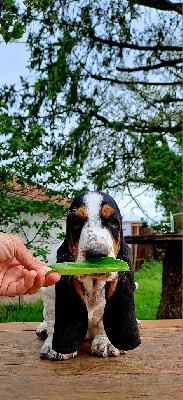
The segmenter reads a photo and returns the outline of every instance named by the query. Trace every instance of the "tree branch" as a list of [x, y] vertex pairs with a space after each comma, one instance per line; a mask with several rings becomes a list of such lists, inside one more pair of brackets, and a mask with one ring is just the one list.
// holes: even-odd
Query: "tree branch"
[[164, 51], [182, 51], [182, 47], [181, 46], [177, 46], [161, 45], [160, 43], [154, 46], [144, 46], [136, 44], [123, 42], [118, 42], [111, 39], [103, 39], [95, 35], [92, 35], [89, 33], [90, 38], [95, 42], [99, 42], [100, 43], [109, 45], [111, 47], [117, 47], [121, 49], [126, 48], [137, 50], [154, 51], [161, 50], [161, 52]]
[[174, 11], [182, 15], [182, 7], [181, 3], [173, 3], [169, 0], [136, 0], [136, 4], [152, 8], [157, 9], [164, 11]]
[[182, 63], [182, 58], [178, 58], [178, 59], [166, 61], [162, 61], [161, 63], [155, 65], [149, 66], [144, 66], [133, 68], [126, 68], [116, 67], [117, 71], [124, 72], [131, 72], [144, 71], [148, 71], [161, 68], [163, 67], [172, 66], [177, 64]]
[[147, 213], [143, 208], [140, 203], [136, 198], [138, 196], [133, 196], [129, 186], [129, 184], [127, 184], [127, 187], [130, 195], [132, 199], [136, 204], [138, 208], [142, 211], [145, 216], [152, 221], [155, 222]]
[[99, 81], [104, 81], [112, 83], [114, 83], [122, 85], [138, 85], [153, 86], [151, 85], [158, 86], [173, 86], [182, 85], [182, 83], [181, 81], [171, 82], [155, 82], [137, 81], [123, 81], [116, 79], [111, 78], [103, 77], [99, 75], [90, 74], [90, 76], [94, 79], [98, 80]]
[[144, 133], [156, 133], [154, 132], [161, 133], [176, 133], [182, 130], [181, 123], [180, 125], [164, 127], [160, 125], [144, 125], [146, 124], [142, 122], [142, 124], [140, 125], [136, 123], [137, 124], [130, 124], [128, 125], [123, 123], [117, 122], [111, 122], [106, 118], [103, 116], [99, 114], [96, 114], [95, 117], [109, 127], [115, 129], [115, 127], [118, 127], [119, 132], [120, 130], [129, 129], [135, 131], [133, 132], [138, 132], [142, 131]]
[[174, 103], [178, 102], [182, 102], [182, 99], [180, 98], [170, 98], [172, 97], [168, 98], [164, 97], [165, 98], [162, 98], [158, 100], [154, 99], [154, 103], [165, 103], [163, 104], [169, 103], [167, 104], [174, 102]]

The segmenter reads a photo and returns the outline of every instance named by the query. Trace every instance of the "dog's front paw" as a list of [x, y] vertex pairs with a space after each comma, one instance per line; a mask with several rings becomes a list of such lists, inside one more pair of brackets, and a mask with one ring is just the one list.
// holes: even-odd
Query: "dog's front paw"
[[69, 354], [65, 354], [59, 353], [52, 349], [52, 338], [47, 338], [45, 341], [44, 345], [41, 347], [41, 351], [40, 356], [42, 359], [48, 359], [54, 361], [58, 361], [67, 360], [76, 356], [77, 356], [77, 351], [74, 352]]
[[100, 334], [96, 335], [92, 342], [91, 352], [95, 355], [98, 356], [106, 357], [109, 356], [114, 356], [116, 357], [120, 355], [126, 354], [126, 352], [122, 350], [119, 350], [112, 345], [109, 340], [105, 334]]
[[40, 339], [44, 339], [44, 341], [47, 337], [47, 325], [45, 321], [43, 321], [36, 329], [36, 334]]

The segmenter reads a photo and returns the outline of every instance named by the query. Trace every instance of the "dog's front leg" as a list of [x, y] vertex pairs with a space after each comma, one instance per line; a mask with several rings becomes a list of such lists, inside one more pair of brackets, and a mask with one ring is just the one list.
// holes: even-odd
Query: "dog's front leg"
[[[108, 275], [104, 281], [101, 275], [100, 279], [93, 279], [89, 276], [84, 278], [83, 280], [85, 292], [85, 299], [88, 311], [88, 315], [89, 323], [86, 339], [93, 338], [91, 349], [92, 354], [99, 356], [105, 357], [110, 356], [117, 356], [126, 353], [121, 350], [119, 350], [112, 345], [107, 336], [104, 329], [103, 320], [104, 309], [106, 304], [105, 293], [106, 279], [110, 279], [113, 278], [113, 275], [109, 276]], [[114, 275], [114, 280], [116, 276]]]
[[36, 331], [36, 332], [39, 337], [44, 337], [42, 336], [47, 335], [47, 337], [42, 347], [41, 348], [40, 354], [41, 358], [45, 359], [56, 360], [63, 360], [68, 359], [74, 357], [77, 353], [77, 352], [69, 354], [62, 354], [54, 350], [52, 345], [53, 339], [55, 320], [55, 287], [53, 286], [51, 287], [43, 288], [42, 291], [42, 295], [44, 303], [44, 307], [43, 314], [44, 320], [39, 326]]
[[105, 357], [111, 356], [116, 357], [123, 354], [126, 354], [126, 352], [118, 349], [114, 346], [112, 344], [109, 340], [105, 332], [103, 324], [103, 320], [102, 318], [97, 322], [99, 323], [95, 326], [94, 333], [94, 337], [92, 342], [91, 351], [93, 355]]
[[50, 287], [42, 288], [42, 297], [44, 304], [43, 315], [44, 321], [40, 324], [36, 330], [36, 334], [40, 337], [42, 338], [46, 338], [45, 342], [41, 348], [41, 353], [40, 351], [41, 358], [56, 359], [57, 359], [57, 354], [52, 349], [52, 344], [54, 328], [55, 308], [55, 287], [54, 286]]
[[94, 338], [92, 342], [91, 352], [95, 355], [98, 356], [106, 357], [110, 356], [117, 357], [117, 356], [126, 354], [126, 352], [122, 350], [120, 350], [113, 346], [109, 340], [105, 332], [102, 334], [97, 334]]

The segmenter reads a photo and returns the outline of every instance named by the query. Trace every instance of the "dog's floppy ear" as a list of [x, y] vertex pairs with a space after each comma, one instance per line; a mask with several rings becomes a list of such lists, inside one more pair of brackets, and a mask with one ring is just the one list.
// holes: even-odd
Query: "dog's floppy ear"
[[[74, 281], [72, 276], [62, 276], [60, 281], [56, 283], [55, 288], [56, 293], [55, 308], [55, 322], [53, 338], [52, 345], [53, 349], [59, 353], [66, 354], [72, 353], [76, 351], [80, 345], [84, 340], [87, 332], [88, 324], [88, 314], [87, 309], [85, 304], [77, 292], [74, 285]], [[67, 233], [64, 241], [57, 251], [57, 257], [56, 262], [61, 263], [65, 261], [75, 261], [69, 249]]]
[[56, 283], [56, 292], [55, 315], [55, 322], [53, 338], [52, 344], [53, 350], [59, 353], [66, 354], [75, 352], [84, 340], [87, 332], [88, 326], [88, 314], [87, 309], [85, 304], [77, 292], [74, 286], [74, 281], [72, 276], [66, 276], [62, 277], [60, 281]]
[[120, 244], [117, 256], [115, 257], [118, 259], [120, 259], [124, 261], [129, 265], [130, 269], [133, 269], [133, 260], [131, 248], [128, 245], [124, 240], [123, 237], [123, 232], [121, 228], [120, 243]]
[[131, 350], [138, 346], [141, 343], [139, 335], [138, 327], [135, 315], [134, 298], [134, 290], [135, 288], [133, 276], [133, 271], [119, 273], [118, 281], [115, 290], [109, 299], [107, 299], [103, 318], [104, 328], [110, 342], [117, 348], [121, 350]]
[[57, 257], [56, 261], [57, 263], [61, 263], [67, 261], [74, 261], [74, 258], [69, 249], [68, 242], [68, 236], [66, 235], [65, 239], [59, 248], [58, 247], [57, 253]]

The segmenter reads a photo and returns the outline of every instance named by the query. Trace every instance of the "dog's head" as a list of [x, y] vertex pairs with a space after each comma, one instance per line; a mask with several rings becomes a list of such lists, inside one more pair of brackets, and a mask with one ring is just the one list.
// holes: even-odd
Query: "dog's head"
[[[129, 254], [129, 248], [123, 241], [122, 220], [118, 206], [111, 196], [102, 192], [86, 192], [76, 197], [70, 207], [67, 220], [65, 245], [69, 247], [65, 251], [65, 255], [67, 255], [67, 259], [78, 261], [91, 258], [102, 257], [112, 257], [122, 259], [129, 262], [131, 267], [131, 260]], [[63, 262], [63, 250], [60, 254], [58, 250], [58, 262]]]

